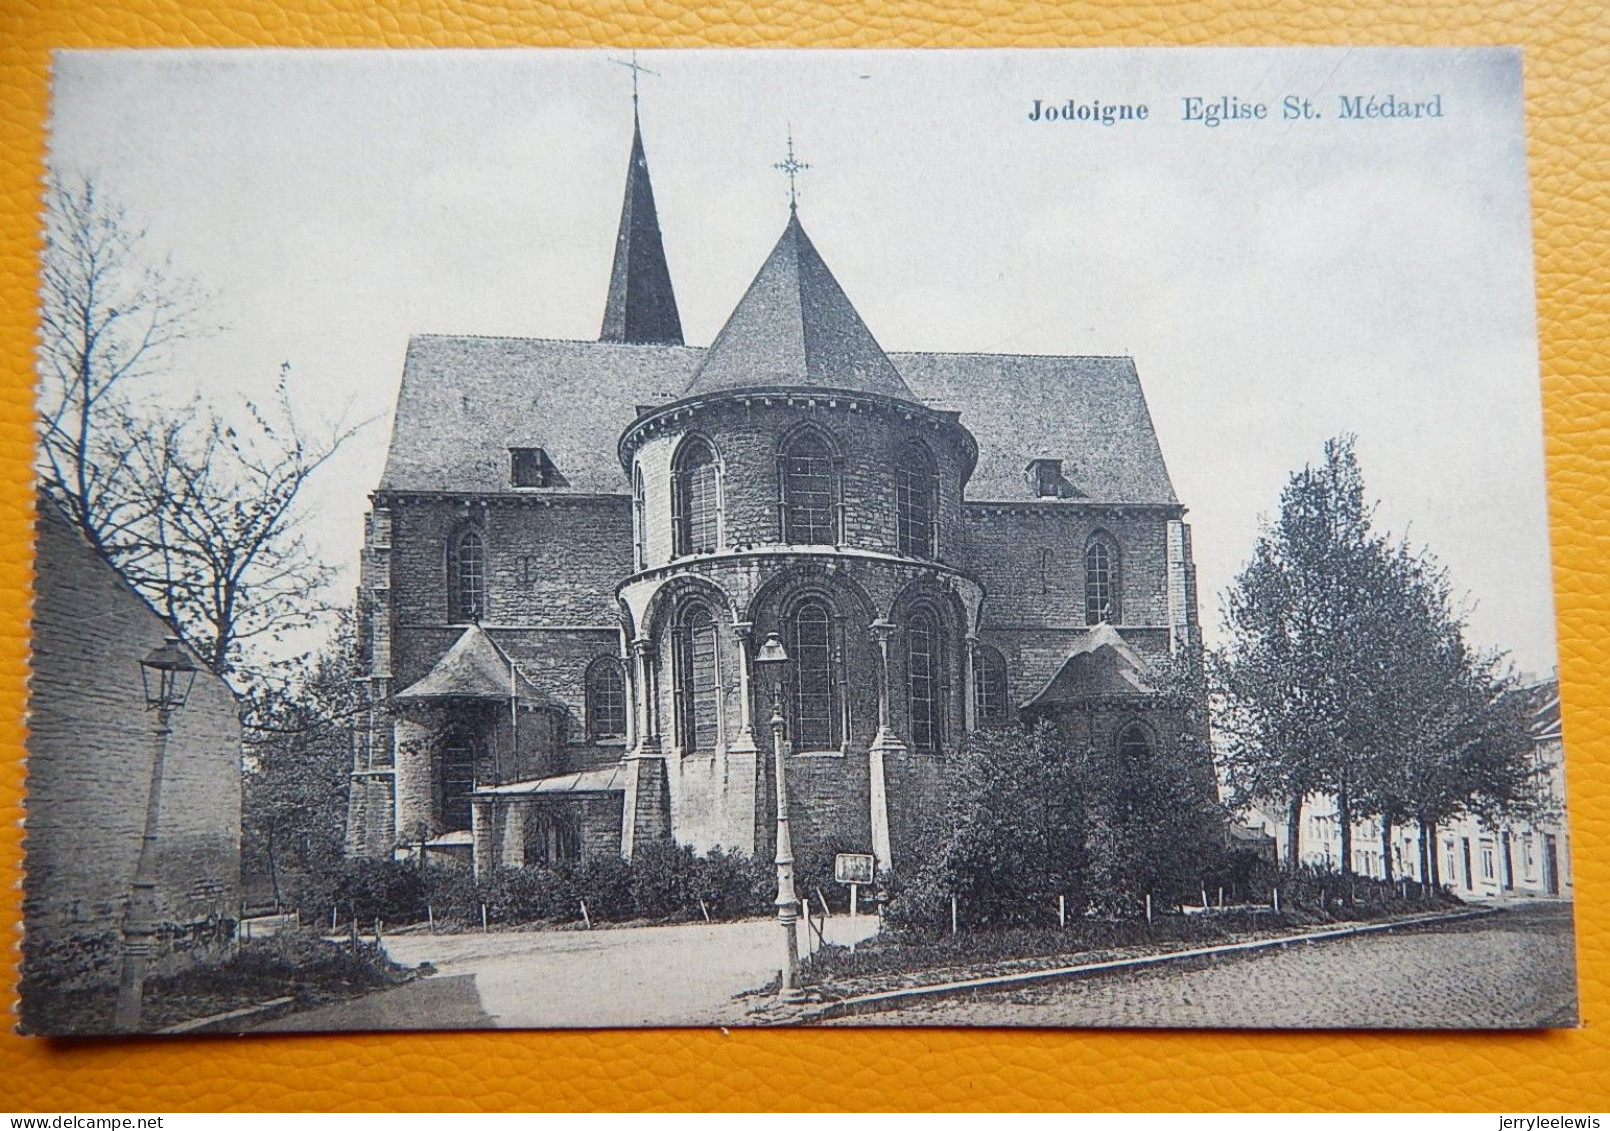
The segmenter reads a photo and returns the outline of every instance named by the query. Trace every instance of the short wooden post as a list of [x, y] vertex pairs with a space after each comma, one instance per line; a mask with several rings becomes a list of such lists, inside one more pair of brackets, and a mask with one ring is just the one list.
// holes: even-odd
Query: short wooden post
[[711, 921], [711, 917], [705, 900], [700, 896], [699, 901], [700, 908], [704, 918], [707, 923]]
[[1066, 899], [1065, 895], [1058, 895], [1058, 909], [1059, 927], [1066, 928]]
[[831, 918], [829, 907], [819, 886], [814, 889], [822, 910], [824, 920]]
[[382, 929], [383, 921], [378, 916], [375, 920], [374, 927], [375, 940], [378, 945], [382, 940]]
[[1272, 903], [1274, 913], [1279, 914], [1281, 909], [1280, 906], [1280, 894], [1278, 886], [1272, 889]]
[[959, 931], [958, 902], [957, 897], [953, 894], [951, 897], [951, 916], [952, 932], [953, 936], [957, 935]]
[[488, 911], [487, 906], [484, 902], [480, 904], [481, 920], [484, 933], [489, 930], [488, 919]]
[[332, 904], [331, 926], [330, 930], [333, 935], [338, 931], [338, 907]]
[[1149, 926], [1153, 923], [1153, 913], [1152, 896], [1148, 891], [1145, 896], [1145, 908], [1146, 920]]
[[359, 945], [359, 938], [358, 923], [354, 915], [350, 922], [350, 949], [353, 954], [358, 953]]
[[1225, 896], [1222, 884], [1218, 889], [1218, 907], [1222, 910], [1225, 905]]
[[1205, 912], [1210, 906], [1205, 888], [1205, 881], [1200, 885], [1201, 905]]
[[429, 927], [429, 931], [433, 936], [436, 932], [436, 925], [434, 917], [433, 908], [430, 904], [427, 904], [427, 914]]
[[591, 930], [592, 926], [588, 910], [585, 899], [580, 899], [580, 907], [583, 917], [586, 929]]

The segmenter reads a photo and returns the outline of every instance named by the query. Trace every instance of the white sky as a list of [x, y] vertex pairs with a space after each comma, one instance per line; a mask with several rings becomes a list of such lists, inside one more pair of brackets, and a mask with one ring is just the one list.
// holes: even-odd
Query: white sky
[[[785, 222], [787, 185], [776, 171], [790, 123], [801, 160], [800, 209], [814, 240], [885, 349], [1134, 355], [1169, 468], [1194, 528], [1204, 627], [1216, 637], [1219, 594], [1244, 561], [1287, 476], [1335, 433], [1352, 430], [1382, 525], [1430, 546], [1476, 603], [1472, 632], [1540, 675], [1555, 667], [1519, 55], [1508, 51], [1158, 49], [1012, 52], [644, 52], [642, 120], [666, 246], [688, 342], [709, 343]], [[57, 56], [52, 163], [94, 175], [185, 272], [219, 294], [213, 315], [229, 329], [180, 356], [172, 395], [264, 396], [288, 359], [296, 398], [313, 413], [383, 416], [311, 485], [314, 538], [355, 579], [362, 515], [380, 474], [404, 349], [411, 332], [452, 332], [595, 339], [600, 323], [630, 140], [630, 76], [603, 52], [209, 52], [68, 52]], [[1114, 126], [1026, 121], [1032, 99], [1148, 103], [1150, 120]], [[1337, 95], [1442, 96], [1444, 118], [1418, 121], [1339, 121]], [[1270, 120], [1208, 127], [1181, 121], [1181, 100], [1190, 95], [1270, 102]], [[1278, 121], [1285, 94], [1311, 98], [1320, 121]]]

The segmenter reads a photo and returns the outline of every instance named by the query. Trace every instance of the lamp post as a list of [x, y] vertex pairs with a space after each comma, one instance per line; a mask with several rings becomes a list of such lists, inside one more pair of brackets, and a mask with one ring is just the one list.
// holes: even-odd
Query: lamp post
[[772, 726], [777, 812], [776, 854], [777, 892], [775, 903], [783, 938], [783, 953], [779, 1002], [793, 1003], [803, 1000], [805, 994], [798, 984], [798, 947], [796, 929], [799, 914], [794, 879], [794, 861], [790, 836], [784, 747], [783, 676], [789, 658], [778, 634], [770, 633], [753, 660], [758, 667], [771, 675], [774, 690]]
[[165, 761], [173, 712], [184, 706], [198, 669], [177, 637], [171, 636], [139, 662], [147, 709], [156, 711], [155, 748], [139, 855], [123, 926], [123, 957], [114, 1023], [116, 1030], [130, 1033], [140, 1028], [144, 982], [159, 913], [156, 890], [155, 853]]

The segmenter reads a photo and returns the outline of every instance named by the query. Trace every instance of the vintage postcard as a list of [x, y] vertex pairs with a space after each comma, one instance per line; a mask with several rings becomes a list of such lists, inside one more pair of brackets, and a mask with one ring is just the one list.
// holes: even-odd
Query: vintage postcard
[[65, 52], [56, 57], [39, 320], [38, 519], [20, 1024], [29, 1033], [790, 1025], [1525, 1028], [1576, 1024], [1571, 860], [1545, 501], [1520, 53], [1513, 50], [1303, 50], [350, 52]]

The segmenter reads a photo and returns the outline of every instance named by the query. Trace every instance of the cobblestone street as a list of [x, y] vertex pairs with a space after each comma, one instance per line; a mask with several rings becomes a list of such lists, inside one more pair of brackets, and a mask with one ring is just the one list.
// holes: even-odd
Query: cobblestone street
[[1575, 967], [1570, 904], [1538, 903], [1519, 906], [1502, 914], [1436, 929], [1383, 933], [1151, 970], [1140, 974], [1102, 976], [1027, 989], [994, 991], [834, 1021], [838, 1025], [958, 1025], [1060, 1027], [1382, 1027], [1403, 1028], [1524, 1027], [1571, 1024], [1576, 1016]]

